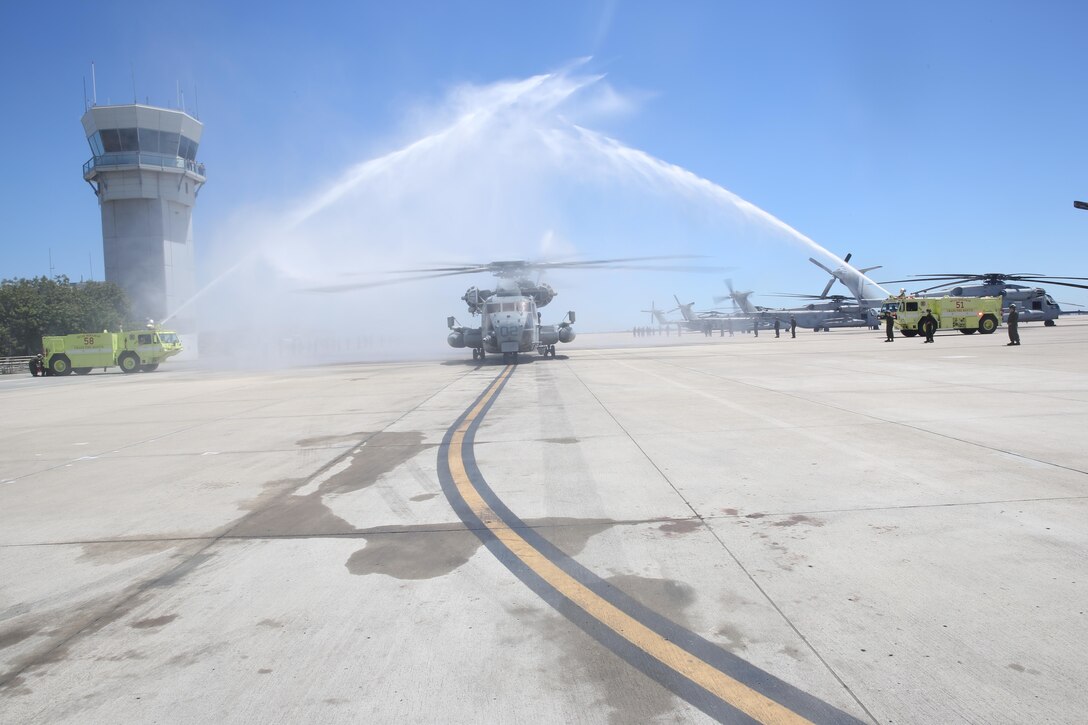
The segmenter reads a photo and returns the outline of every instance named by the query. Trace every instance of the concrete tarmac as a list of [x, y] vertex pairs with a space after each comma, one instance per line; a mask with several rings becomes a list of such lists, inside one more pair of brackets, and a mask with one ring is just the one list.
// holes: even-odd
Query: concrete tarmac
[[752, 337], [582, 335], [553, 361], [523, 356], [521, 365], [477, 364], [461, 350], [444, 361], [345, 365], [281, 371], [214, 371], [181, 364], [152, 373], [0, 379], [0, 723], [708, 722], [1081, 723], [1088, 707], [1088, 446], [1088, 320], [1062, 320], [1056, 328], [1022, 325], [1023, 346], [1008, 348], [1004, 328], [991, 336], [939, 333], [934, 344], [862, 330]]

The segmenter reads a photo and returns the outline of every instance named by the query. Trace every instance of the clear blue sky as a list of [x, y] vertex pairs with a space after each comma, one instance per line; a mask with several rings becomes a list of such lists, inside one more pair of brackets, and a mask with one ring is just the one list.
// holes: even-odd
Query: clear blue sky
[[[0, 278], [49, 274], [49, 249], [56, 274], [102, 279], [99, 207], [80, 170], [90, 153], [80, 125], [92, 59], [97, 65], [98, 102], [128, 103], [134, 99], [173, 106], [179, 81], [190, 111], [198, 110], [206, 129], [199, 156], [209, 171], [193, 219], [201, 276], [215, 274], [209, 260], [250, 210], [275, 208], [318, 192], [359, 162], [392, 152], [441, 127], [435, 108], [449, 108], [452, 88], [483, 89], [557, 71], [587, 57], [575, 73], [604, 77], [598, 85], [618, 100], [610, 113], [584, 113], [578, 124], [712, 182], [761, 207], [835, 253], [854, 252], [856, 265], [883, 264], [875, 280], [918, 273], [1007, 271], [1088, 276], [1088, 212], [1072, 209], [1072, 199], [1088, 199], [1088, 92], [1088, 4], [1081, 2], [759, 3], [582, 2], [138, 3], [15, 4], [5, 8], [6, 37], [0, 52], [6, 80], [0, 124], [6, 140]], [[721, 244], [666, 242], [664, 251], [704, 252], [732, 270], [738, 286], [762, 291], [818, 291], [824, 280], [799, 248], [779, 244], [772, 254], [746, 255], [745, 227]], [[547, 211], [563, 216], [567, 248], [592, 257], [626, 251], [617, 234], [599, 245], [585, 237], [602, 224], [592, 218], [596, 204], [551, 195]], [[706, 307], [723, 288], [719, 275], [640, 282], [637, 297], [646, 304], [676, 291]], [[599, 207], [639, 225], [640, 204], [612, 200]], [[530, 246], [513, 245], [505, 255], [484, 244], [479, 254], [526, 257], [538, 250], [535, 238]], [[685, 234], [684, 218], [670, 226], [659, 219], [645, 223], [658, 234]], [[476, 256], [474, 248], [453, 244], [442, 261]], [[1053, 291], [1057, 299], [1088, 303], [1088, 295]], [[495, 186], [503, 186], [510, 167], [494, 166]], [[630, 247], [639, 254], [653, 251], [641, 242]], [[518, 206], [533, 217], [531, 197]], [[458, 220], [457, 239], [471, 232]]]

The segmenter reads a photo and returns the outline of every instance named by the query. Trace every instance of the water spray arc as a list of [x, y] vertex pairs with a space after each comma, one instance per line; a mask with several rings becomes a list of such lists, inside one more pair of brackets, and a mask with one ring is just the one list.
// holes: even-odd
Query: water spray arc
[[[555, 205], [554, 213], [568, 213], [563, 197], [570, 187], [606, 196], [645, 191], [664, 202], [693, 201], [794, 243], [830, 264], [843, 262], [819, 244], [771, 214], [713, 182], [570, 120], [588, 95], [601, 86], [603, 76], [577, 73], [572, 69], [481, 87], [461, 87], [449, 93], [445, 124], [391, 152], [353, 165], [327, 186], [267, 220], [264, 228], [276, 231], [253, 239], [252, 249], [178, 308], [184, 309], [258, 258], [279, 274], [288, 291], [317, 286], [333, 287], [345, 271], [357, 266], [374, 271], [403, 265], [406, 255], [418, 260], [433, 254], [419, 244], [479, 239], [481, 226], [490, 226], [488, 239], [500, 239], [501, 253], [457, 243], [443, 245], [467, 256], [532, 256], [517, 240], [546, 236], [539, 224], [552, 224], [548, 203]], [[574, 239], [598, 239], [597, 234], [575, 230]], [[537, 186], [526, 186], [524, 179], [533, 179]]]

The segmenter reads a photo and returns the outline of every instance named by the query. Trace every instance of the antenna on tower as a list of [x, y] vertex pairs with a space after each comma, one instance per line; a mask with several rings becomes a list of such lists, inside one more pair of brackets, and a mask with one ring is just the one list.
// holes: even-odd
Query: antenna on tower
[[84, 75], [83, 80], [83, 89], [84, 103], [84, 107], [85, 113], [88, 109], [88, 100], [86, 84], [86, 78]]
[[96, 76], [95, 71], [95, 64], [93, 59], [91, 64], [92, 74], [92, 104], [97, 106]]

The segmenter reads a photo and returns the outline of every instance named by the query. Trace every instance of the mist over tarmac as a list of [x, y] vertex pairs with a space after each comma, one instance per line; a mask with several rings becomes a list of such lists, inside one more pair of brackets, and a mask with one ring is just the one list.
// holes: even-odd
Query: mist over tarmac
[[[202, 358], [248, 365], [272, 366], [359, 360], [463, 357], [445, 344], [447, 315], [473, 324], [460, 297], [468, 287], [495, 288], [489, 275], [457, 276], [357, 289], [350, 288], [396, 277], [390, 271], [511, 259], [562, 260], [676, 254], [708, 255], [699, 265], [757, 268], [778, 265], [786, 256], [801, 264], [811, 255], [831, 266], [840, 259], [775, 217], [716, 184], [593, 130], [637, 112], [638, 98], [618, 92], [603, 76], [587, 73], [583, 61], [559, 71], [518, 80], [454, 87], [438, 105], [418, 109], [399, 135], [406, 140], [390, 152], [329, 173], [325, 186], [240, 211], [213, 233], [207, 245], [211, 274], [189, 305], [198, 308]], [[560, 294], [542, 313], [545, 324], [559, 321], [569, 308], [578, 311], [578, 331], [629, 330], [652, 301], [667, 309], [673, 292], [684, 298], [692, 272], [563, 270], [545, 278]]]

